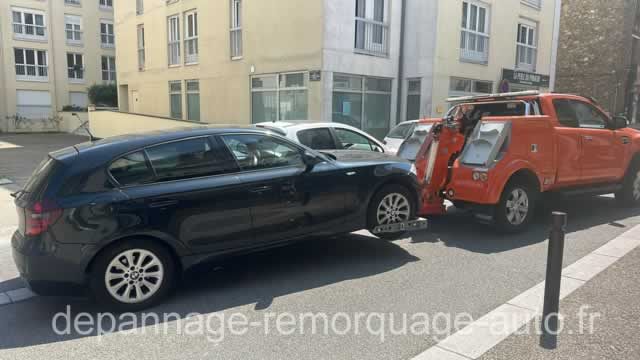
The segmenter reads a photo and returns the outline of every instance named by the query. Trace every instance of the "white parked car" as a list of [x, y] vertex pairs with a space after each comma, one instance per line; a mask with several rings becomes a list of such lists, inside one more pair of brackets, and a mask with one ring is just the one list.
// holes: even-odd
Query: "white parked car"
[[418, 119], [413, 121], [409, 121], [399, 124], [389, 132], [389, 133], [384, 139], [384, 143], [386, 147], [391, 154], [397, 154], [397, 153], [401, 146], [413, 133], [415, 126], [418, 122]]
[[388, 151], [383, 143], [365, 132], [354, 127], [340, 123], [287, 122], [266, 122], [257, 124], [255, 126], [265, 129], [271, 130], [315, 150], [356, 150], [386, 153]]

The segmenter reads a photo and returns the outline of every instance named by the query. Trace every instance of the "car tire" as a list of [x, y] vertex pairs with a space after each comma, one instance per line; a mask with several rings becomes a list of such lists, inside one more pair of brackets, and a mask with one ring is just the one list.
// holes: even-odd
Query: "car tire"
[[[387, 185], [382, 188], [373, 196], [368, 209], [367, 219], [368, 229], [372, 231], [376, 226], [399, 222], [409, 221], [415, 219], [416, 206], [415, 201], [405, 186], [395, 185]], [[405, 235], [406, 231], [401, 232], [376, 234], [377, 237], [387, 240], [393, 240], [398, 239]]]
[[499, 202], [496, 206], [494, 212], [494, 223], [498, 231], [502, 233], [516, 233], [524, 231], [530, 224], [534, 217], [535, 211], [539, 197], [539, 193], [529, 184], [525, 181], [514, 179], [509, 182], [505, 188]]
[[149, 308], [162, 302], [170, 293], [173, 288], [176, 276], [176, 266], [170, 253], [165, 247], [148, 240], [136, 239], [121, 242], [104, 250], [96, 258], [90, 271], [90, 288], [96, 300], [114, 310], [124, 312], [133, 312]]
[[630, 167], [628, 172], [623, 182], [623, 186], [621, 190], [615, 193], [615, 197], [618, 203], [626, 207], [636, 207], [640, 206], [640, 161], [635, 161]]

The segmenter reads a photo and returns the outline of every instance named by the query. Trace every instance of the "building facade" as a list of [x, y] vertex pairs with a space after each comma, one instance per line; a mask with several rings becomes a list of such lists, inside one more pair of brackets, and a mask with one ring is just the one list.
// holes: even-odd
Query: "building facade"
[[87, 88], [93, 84], [116, 83], [115, 40], [113, 17], [113, 0], [2, 0], [0, 5], [0, 128], [4, 131], [16, 131], [47, 128], [47, 120], [52, 118], [66, 106], [88, 107]]
[[124, 111], [212, 123], [244, 124], [283, 120], [337, 121], [353, 125], [382, 138], [397, 122], [425, 116], [442, 115], [447, 107], [446, 98], [455, 95], [549, 87], [555, 0], [489, 0], [483, 1], [437, 0], [137, 0], [117, 3], [115, 13], [120, 107]]
[[557, 76], [556, 90], [593, 97], [611, 114], [624, 114], [634, 121], [638, 122], [638, 95], [640, 91], [640, 82], [638, 78], [640, 27], [640, 3], [636, 0], [613, 0], [604, 2], [596, 0], [564, 0], [562, 9], [560, 41], [558, 53]]

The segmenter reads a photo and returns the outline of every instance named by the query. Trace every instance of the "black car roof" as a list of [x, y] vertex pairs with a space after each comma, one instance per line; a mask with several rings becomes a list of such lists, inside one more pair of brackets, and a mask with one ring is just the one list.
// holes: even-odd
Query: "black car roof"
[[238, 132], [266, 134], [271, 132], [253, 127], [233, 127], [218, 125], [204, 125], [200, 126], [181, 127], [170, 129], [122, 135], [84, 143], [76, 145], [75, 148], [80, 154], [90, 153], [95, 151], [111, 153], [115, 155], [125, 153], [156, 144], [166, 142], [192, 137], [211, 135], [215, 135]]

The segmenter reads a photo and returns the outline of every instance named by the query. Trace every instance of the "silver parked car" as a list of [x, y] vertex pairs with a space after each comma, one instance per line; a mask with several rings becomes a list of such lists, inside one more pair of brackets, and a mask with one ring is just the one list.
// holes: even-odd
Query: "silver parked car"
[[290, 122], [267, 122], [256, 124], [257, 127], [273, 131], [279, 134], [315, 150], [353, 150], [368, 151], [384, 153], [389, 153], [384, 144], [369, 134], [354, 127], [340, 123]]

